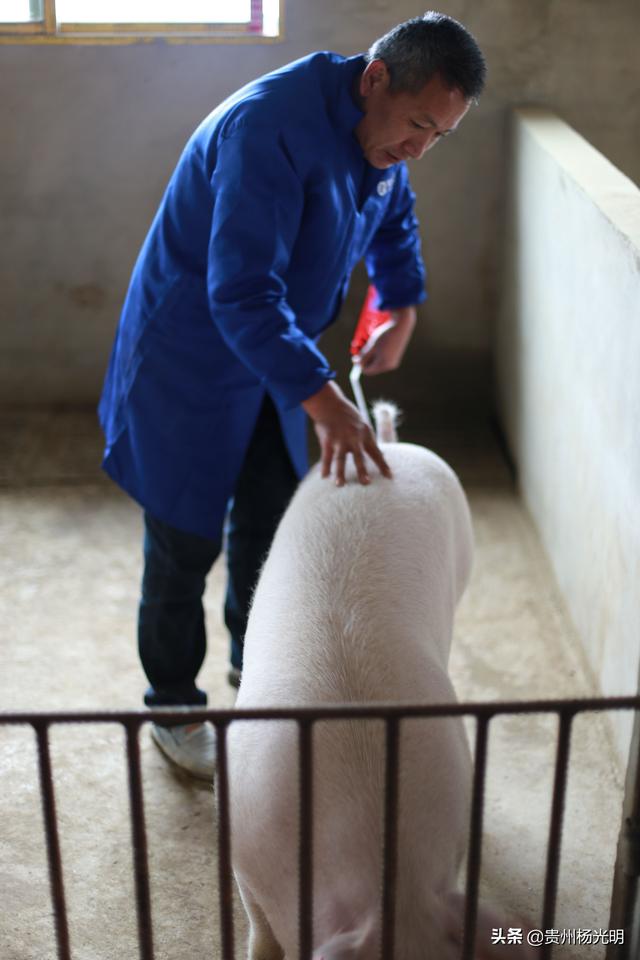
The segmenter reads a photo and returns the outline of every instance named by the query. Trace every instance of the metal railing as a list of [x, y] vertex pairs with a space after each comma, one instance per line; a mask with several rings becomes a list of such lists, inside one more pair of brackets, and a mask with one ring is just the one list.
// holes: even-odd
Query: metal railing
[[[317, 721], [359, 719], [382, 720], [386, 723], [386, 759], [383, 838], [382, 960], [393, 960], [398, 810], [398, 756], [401, 721], [411, 718], [468, 717], [476, 719], [473, 783], [467, 862], [465, 912], [461, 960], [472, 960], [474, 954], [481, 864], [485, 784], [491, 719], [501, 715], [556, 714], [559, 722], [555, 754], [555, 764], [540, 931], [551, 930], [554, 926], [560, 862], [564, 807], [571, 750], [572, 723], [579, 713], [640, 709], [640, 697], [618, 697], [429, 705], [372, 704], [296, 708], [189, 710], [189, 722], [209, 721], [216, 727], [217, 761], [218, 854], [221, 952], [222, 960], [235, 960], [227, 751], [227, 732], [231, 723], [246, 721], [297, 721], [299, 732], [300, 812], [299, 873], [299, 960], [310, 960], [312, 952], [312, 869], [313, 726]], [[153, 932], [139, 739], [140, 726], [160, 718], [164, 724], [184, 722], [184, 712], [164, 709], [160, 712], [0, 713], [0, 725], [31, 725], [36, 735], [46, 845], [59, 960], [72, 960], [48, 732], [52, 725], [118, 723], [125, 727], [139, 950], [140, 960], [154, 960]], [[551, 960], [553, 943], [542, 943], [539, 952], [540, 960]], [[621, 958], [633, 956], [626, 947], [615, 955]], [[628, 879], [637, 886], [637, 877]]]

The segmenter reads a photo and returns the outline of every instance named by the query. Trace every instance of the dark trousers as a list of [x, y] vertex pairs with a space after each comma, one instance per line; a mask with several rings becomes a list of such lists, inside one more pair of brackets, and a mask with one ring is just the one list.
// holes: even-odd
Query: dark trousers
[[[150, 686], [143, 699], [148, 706], [206, 705], [207, 693], [197, 688], [195, 681], [206, 654], [205, 620], [202, 600], [207, 575], [222, 549], [222, 534], [215, 540], [179, 530], [145, 513], [144, 570], [138, 624], [139, 655]], [[276, 411], [271, 400], [266, 397], [230, 504], [226, 532], [228, 578], [224, 614], [231, 641], [231, 664], [242, 669], [243, 645], [250, 603], [259, 572], [278, 524], [298, 482], [285, 445]]]

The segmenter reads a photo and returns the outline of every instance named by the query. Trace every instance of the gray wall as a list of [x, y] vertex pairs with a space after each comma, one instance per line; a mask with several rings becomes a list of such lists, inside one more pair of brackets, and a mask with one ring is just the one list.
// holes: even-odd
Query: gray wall
[[[257, 75], [314, 49], [329, 48], [349, 55], [363, 49], [382, 31], [424, 9], [410, 0], [286, 0], [286, 40], [277, 44], [78, 46], [0, 46], [0, 126], [4, 146], [0, 152], [0, 217], [4, 229], [0, 270], [0, 399], [11, 402], [92, 402], [96, 399], [132, 263], [183, 143], [199, 120], [230, 91]], [[505, 160], [504, 135], [506, 108], [515, 102], [534, 101], [552, 106], [632, 177], [640, 179], [640, 94], [637, 70], [638, 0], [607, 0], [605, 20], [601, 0], [440, 0], [439, 8], [463, 20], [476, 35], [487, 56], [491, 73], [488, 92], [454, 137], [413, 167], [412, 173], [424, 235], [431, 296], [402, 385], [419, 398], [428, 357], [465, 358], [461, 370], [469, 369], [469, 357], [479, 359], [478, 390], [485, 379], [497, 296]], [[330, 355], [343, 353], [364, 281], [360, 278], [329, 348]]]

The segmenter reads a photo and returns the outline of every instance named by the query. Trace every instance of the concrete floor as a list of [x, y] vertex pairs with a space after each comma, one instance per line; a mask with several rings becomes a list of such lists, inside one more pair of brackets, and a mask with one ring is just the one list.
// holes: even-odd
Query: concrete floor
[[[3, 710], [136, 709], [144, 686], [135, 648], [134, 627], [141, 563], [139, 510], [99, 474], [100, 441], [92, 411], [62, 410], [6, 413], [0, 425], [0, 526], [2, 541], [0, 703]], [[429, 445], [453, 464], [465, 485], [472, 508], [476, 540], [475, 573], [458, 615], [452, 662], [452, 676], [461, 700], [494, 700], [563, 697], [597, 693], [531, 521], [513, 489], [508, 471], [488, 427], [476, 424], [464, 431], [430, 430]], [[122, 731], [116, 726], [53, 728], [52, 747], [73, 956], [79, 960], [120, 960], [137, 956], [128, 813]], [[173, 774], [144, 732], [142, 751], [157, 959], [218, 958], [215, 828], [211, 792]], [[539, 923], [556, 722], [548, 716], [493, 720], [483, 850], [485, 892], [514, 916], [524, 913]], [[592, 715], [576, 720], [565, 824], [557, 928], [607, 928], [613, 859], [620, 818], [623, 769], [613, 749], [606, 715]], [[6, 960], [47, 960], [56, 956], [44, 850], [33, 735], [30, 729], [0, 726], [0, 956]], [[234, 693], [225, 685], [226, 645], [219, 614], [225, 573], [220, 562], [211, 575], [206, 600], [211, 649], [199, 681], [209, 692], [211, 706], [231, 706]], [[553, 956], [595, 960], [605, 954], [601, 946], [558, 948]]]

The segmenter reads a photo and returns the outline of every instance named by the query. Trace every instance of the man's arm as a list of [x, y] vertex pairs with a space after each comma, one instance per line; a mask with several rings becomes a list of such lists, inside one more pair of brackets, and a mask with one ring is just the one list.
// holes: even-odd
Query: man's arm
[[399, 164], [395, 169], [394, 182], [384, 216], [370, 242], [365, 257], [367, 271], [378, 292], [378, 309], [394, 311], [398, 309], [417, 305], [426, 299], [425, 286], [425, 270], [421, 252], [421, 245], [418, 222], [414, 212], [415, 196], [411, 188], [405, 164]]
[[426, 298], [424, 287], [425, 272], [421, 254], [418, 222], [414, 213], [415, 196], [410, 186], [406, 167], [402, 163], [396, 170], [393, 189], [384, 218], [373, 237], [365, 258], [366, 267], [378, 294], [380, 309], [392, 311], [394, 326], [380, 336], [369, 351], [362, 354], [363, 371], [369, 375], [395, 370], [400, 364], [416, 324], [416, 305]]
[[335, 377], [323, 355], [299, 326], [287, 299], [285, 276], [295, 244], [304, 202], [303, 188], [276, 138], [260, 137], [254, 129], [246, 135], [230, 135], [219, 148], [219, 165], [212, 178], [217, 192], [209, 252], [208, 291], [212, 316], [226, 342], [284, 408], [300, 403], [314, 422], [322, 450], [322, 472], [326, 477], [335, 463], [336, 483], [343, 484], [346, 453], [354, 456], [360, 483], [369, 482], [364, 459], [367, 453], [386, 476], [391, 475], [369, 427], [331, 379]]

